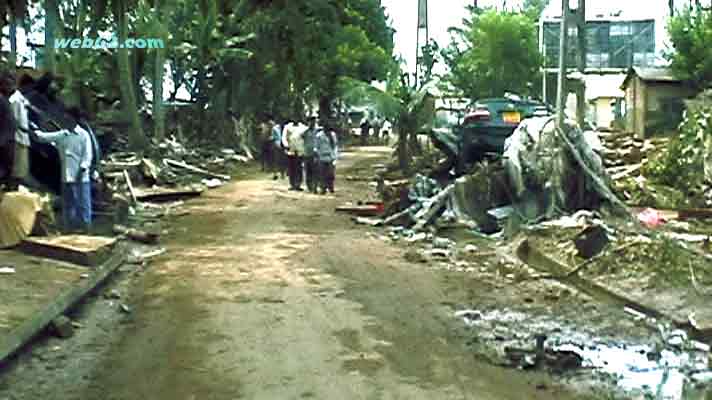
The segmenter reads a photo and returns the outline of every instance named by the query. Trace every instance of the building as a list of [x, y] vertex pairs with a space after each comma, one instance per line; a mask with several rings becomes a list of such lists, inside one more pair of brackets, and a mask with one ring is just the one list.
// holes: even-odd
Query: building
[[588, 84], [586, 92], [586, 99], [589, 107], [588, 112], [588, 117], [598, 129], [603, 130], [614, 129], [614, 122], [622, 116], [621, 108], [624, 101], [625, 93], [621, 88], [624, 78], [617, 74], [610, 75], [592, 75], [588, 77]]
[[625, 92], [626, 115], [625, 119], [627, 131], [634, 133], [636, 137], [643, 138], [657, 132], [675, 129], [682, 119], [684, 107], [684, 99], [693, 97], [697, 91], [680, 79], [676, 78], [669, 68], [651, 68], [631, 67], [621, 87]]
[[[664, 54], [670, 43], [666, 28], [671, 13], [669, 0], [647, 0], [644, 7], [636, 1], [588, 0], [586, 6], [586, 32], [587, 40], [585, 73], [582, 78], [586, 86], [586, 100], [590, 108], [586, 114], [592, 116], [599, 127], [608, 127], [614, 118], [616, 105], [622, 103], [623, 95], [620, 88], [630, 67], [655, 68], [663, 68], [669, 65]], [[539, 22], [540, 51], [544, 59], [543, 72], [543, 97], [546, 102], [553, 104], [556, 94], [558, 71], [561, 12], [561, 0], [552, 0], [543, 12]], [[577, 51], [577, 28], [571, 23], [568, 32], [569, 39], [566, 61], [570, 76], [576, 69]], [[674, 0], [675, 9], [687, 6], [688, 0]], [[567, 113], [575, 115], [575, 111], [567, 110]]]

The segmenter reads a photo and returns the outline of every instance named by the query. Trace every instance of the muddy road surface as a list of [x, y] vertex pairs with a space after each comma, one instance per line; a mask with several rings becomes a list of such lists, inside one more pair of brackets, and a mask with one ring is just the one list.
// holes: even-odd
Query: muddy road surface
[[366, 198], [368, 182], [338, 180], [346, 174], [372, 174], [370, 165], [384, 161], [389, 150], [373, 148], [346, 152], [337, 174], [337, 194], [324, 196], [288, 191], [284, 180], [273, 181], [265, 174], [257, 174], [213, 191], [187, 204], [188, 214], [168, 222], [168, 234], [161, 239], [168, 252], [154, 261], [142, 274], [124, 279], [123, 288], [131, 313], [125, 316], [112, 310], [114, 317], [101, 322], [110, 301], [98, 296], [83, 308], [80, 333], [70, 340], [46, 339], [33, 344], [0, 377], [0, 399], [177, 400], [283, 399], [555, 399], [579, 398], [542, 375], [500, 368], [477, 359], [467, 347], [467, 335], [460, 321], [452, 317], [452, 304], [465, 303], [479, 290], [490, 290], [473, 280], [453, 279], [424, 266], [404, 261], [404, 250], [377, 238], [375, 234], [333, 211], [339, 203]]

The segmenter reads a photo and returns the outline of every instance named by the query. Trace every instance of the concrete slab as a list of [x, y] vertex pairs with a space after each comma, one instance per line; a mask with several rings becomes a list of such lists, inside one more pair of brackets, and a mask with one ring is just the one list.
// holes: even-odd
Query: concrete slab
[[24, 240], [17, 249], [23, 252], [30, 255], [65, 261], [86, 266], [95, 266], [104, 262], [109, 256], [113, 247], [118, 242], [116, 238], [94, 236], [78, 235], [64, 235], [52, 237], [31, 237]]

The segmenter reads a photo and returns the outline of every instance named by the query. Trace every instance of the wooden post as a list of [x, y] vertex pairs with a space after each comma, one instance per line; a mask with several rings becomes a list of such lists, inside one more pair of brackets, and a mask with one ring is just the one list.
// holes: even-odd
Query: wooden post
[[565, 115], [566, 98], [567, 94], [566, 89], [566, 74], [567, 70], [566, 66], [567, 40], [568, 27], [567, 25], [569, 14], [569, 0], [562, 0], [562, 13], [560, 25], [559, 64], [559, 72], [557, 88], [557, 119], [556, 117], [557, 128], [561, 129], [564, 125]]

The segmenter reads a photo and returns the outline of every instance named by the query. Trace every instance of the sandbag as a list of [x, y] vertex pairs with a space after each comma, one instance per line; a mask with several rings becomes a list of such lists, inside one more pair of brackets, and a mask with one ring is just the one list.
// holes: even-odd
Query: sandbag
[[0, 248], [7, 248], [12, 247], [18, 244], [28, 236], [32, 232], [38, 213], [42, 208], [42, 200], [40, 196], [36, 194], [22, 191], [0, 194], [0, 236]]

